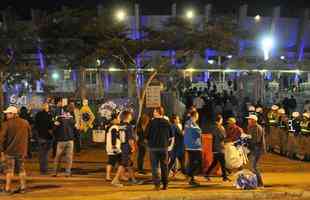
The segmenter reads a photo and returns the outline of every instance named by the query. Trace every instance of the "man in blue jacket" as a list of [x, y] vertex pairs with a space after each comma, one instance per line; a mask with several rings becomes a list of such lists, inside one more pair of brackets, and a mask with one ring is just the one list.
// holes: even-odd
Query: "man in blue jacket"
[[190, 114], [191, 118], [186, 122], [185, 126], [184, 139], [185, 149], [188, 154], [189, 161], [187, 169], [187, 174], [189, 177], [189, 184], [193, 186], [197, 186], [200, 184], [195, 181], [194, 176], [196, 174], [200, 172], [202, 163], [202, 157], [201, 134], [201, 130], [198, 124], [197, 124], [199, 117], [199, 115], [197, 111], [192, 111]]

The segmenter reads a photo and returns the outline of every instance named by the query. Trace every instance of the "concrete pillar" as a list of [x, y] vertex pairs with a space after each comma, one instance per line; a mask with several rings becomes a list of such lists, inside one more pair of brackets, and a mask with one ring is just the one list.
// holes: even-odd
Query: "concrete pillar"
[[[176, 63], [176, 51], [174, 50], [170, 50], [169, 55], [170, 53], [171, 63], [173, 65], [177, 64]], [[176, 4], [175, 2], [172, 6], [172, 18], [176, 18], [177, 16], [177, 11]]]
[[[241, 29], [243, 27], [247, 16], [248, 6], [249, 5], [245, 4], [241, 6], [240, 6], [239, 10], [238, 25]], [[239, 40], [239, 50], [238, 54], [239, 56], [243, 56], [244, 52], [245, 44], [245, 42], [240, 39]]]
[[135, 7], [135, 13], [134, 11], [135, 17], [135, 23], [134, 32], [135, 34], [134, 39], [140, 39], [140, 11], [139, 4], [135, 4], [134, 9]]
[[212, 11], [212, 5], [211, 4], [207, 4], [205, 7], [204, 14], [204, 22], [206, 23], [210, 20]]
[[280, 17], [280, 14], [281, 10], [280, 6], [276, 6], [275, 8], [274, 6], [272, 17], [271, 29], [271, 33], [272, 35], [275, 34], [277, 24]]
[[[209, 21], [210, 21], [212, 12], [212, 6], [211, 4], [207, 4], [205, 7], [204, 14], [204, 27], [206, 30], [206, 26]], [[204, 56], [205, 54], [205, 63], [208, 64], [209, 56], [209, 49], [205, 49]], [[210, 75], [208, 71], [205, 71], [204, 74], [204, 82], [207, 82], [209, 79]]]
[[177, 11], [176, 4], [175, 2], [172, 6], [172, 17], [176, 17], [177, 15]]
[[306, 36], [306, 30], [309, 20], [309, 8], [306, 8], [303, 13], [301, 17], [300, 18], [298, 34], [297, 43], [296, 42], [297, 50], [297, 57], [300, 62], [303, 59], [304, 55], [304, 48]]

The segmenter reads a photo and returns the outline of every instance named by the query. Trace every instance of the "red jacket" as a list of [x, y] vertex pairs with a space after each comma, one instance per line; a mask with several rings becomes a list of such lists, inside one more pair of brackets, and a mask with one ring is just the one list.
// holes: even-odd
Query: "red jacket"
[[229, 142], [233, 142], [240, 138], [241, 134], [243, 133], [243, 129], [238, 126], [239, 125], [234, 124], [233, 125], [229, 125], [226, 129], [226, 140]]

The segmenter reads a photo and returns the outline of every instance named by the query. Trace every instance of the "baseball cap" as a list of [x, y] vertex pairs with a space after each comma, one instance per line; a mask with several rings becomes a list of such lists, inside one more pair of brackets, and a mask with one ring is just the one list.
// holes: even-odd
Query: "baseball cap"
[[10, 113], [17, 114], [18, 113], [18, 109], [14, 106], [9, 106], [5, 111], [4, 109], [3, 113]]
[[256, 115], [250, 115], [246, 118], [248, 119], [252, 119], [256, 121], [258, 121], [258, 119]]
[[227, 122], [233, 124], [237, 123], [236, 122], [236, 119], [233, 117], [229, 117], [231, 118], [228, 118]]

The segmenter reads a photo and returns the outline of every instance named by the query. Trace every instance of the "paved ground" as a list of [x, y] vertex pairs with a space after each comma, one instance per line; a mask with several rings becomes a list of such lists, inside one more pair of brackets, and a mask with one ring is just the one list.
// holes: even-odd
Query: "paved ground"
[[[170, 181], [169, 191], [152, 191], [153, 187], [150, 183], [145, 185], [138, 186], [128, 185], [123, 188], [118, 188], [112, 187], [109, 183], [104, 181], [104, 173], [105, 159], [104, 152], [98, 148], [89, 150], [76, 157], [76, 161], [74, 164], [75, 175], [70, 178], [61, 177], [53, 178], [49, 176], [39, 176], [37, 162], [34, 160], [27, 162], [27, 167], [29, 175], [29, 191], [25, 194], [18, 194], [11, 196], [0, 196], [1, 200], [13, 199], [16, 200], [47, 200], [52, 199], [73, 200], [78, 199], [101, 200], [112, 200], [129, 199], [142, 200], [146, 199], [150, 200], [173, 199], [195, 199], [199, 200], [208, 199], [214, 199], [218, 200], [225, 199], [310, 199], [310, 163], [294, 161], [275, 155], [268, 154], [264, 156], [262, 164], [263, 175], [266, 188], [253, 191], [242, 191], [235, 189], [231, 183], [222, 183], [221, 178], [213, 178], [211, 182], [207, 182], [202, 178], [198, 178], [203, 186], [196, 188], [192, 188], [184, 181], [184, 177], [180, 175], [174, 180]], [[150, 179], [150, 174], [139, 178], [141, 178], [147, 181]]]

